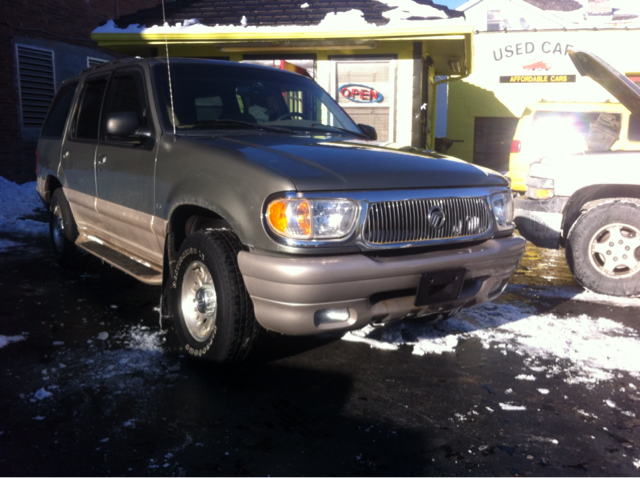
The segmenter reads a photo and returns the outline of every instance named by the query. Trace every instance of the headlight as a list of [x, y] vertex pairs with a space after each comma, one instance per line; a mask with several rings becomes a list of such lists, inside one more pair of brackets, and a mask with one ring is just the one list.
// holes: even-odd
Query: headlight
[[525, 183], [526, 185], [526, 197], [533, 199], [547, 199], [555, 197], [555, 186], [554, 179], [546, 178], [542, 178], [527, 176]]
[[352, 232], [355, 226], [359, 208], [356, 202], [345, 199], [316, 199], [294, 198], [282, 198], [273, 201], [267, 206], [266, 215], [266, 221], [272, 231], [278, 235], [289, 239], [306, 240], [324, 240], [344, 238]]
[[510, 191], [505, 191], [491, 195], [491, 204], [494, 215], [499, 228], [503, 229], [512, 227], [512, 225], [514, 214], [514, 202]]

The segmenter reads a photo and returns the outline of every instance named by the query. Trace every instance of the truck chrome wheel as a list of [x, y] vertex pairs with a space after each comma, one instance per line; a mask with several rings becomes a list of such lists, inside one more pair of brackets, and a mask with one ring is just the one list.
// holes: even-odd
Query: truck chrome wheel
[[217, 297], [211, 274], [205, 264], [200, 261], [194, 261], [187, 266], [182, 284], [181, 293], [181, 305], [183, 319], [191, 336], [199, 342], [203, 342], [209, 339], [215, 327], [217, 312]]
[[75, 265], [77, 261], [77, 249], [75, 242], [78, 236], [77, 228], [68, 202], [61, 188], [54, 191], [51, 199], [49, 217], [49, 235], [53, 254], [56, 260], [61, 266], [68, 267]]
[[53, 217], [52, 216], [51, 234], [52, 242], [54, 247], [58, 253], [62, 253], [64, 248], [66, 239], [64, 235], [64, 224], [61, 211], [59, 205], [56, 205], [55, 209], [52, 211]]
[[587, 289], [597, 293], [622, 297], [631, 297], [640, 296], [640, 201], [629, 199], [599, 205], [583, 213], [570, 228], [566, 241], [566, 254], [567, 262], [578, 283]]
[[615, 278], [624, 278], [635, 274], [640, 268], [640, 263], [638, 255], [640, 251], [640, 231], [631, 225], [619, 223], [612, 223], [601, 228], [591, 237], [589, 248], [589, 257], [593, 267], [606, 277]]
[[227, 230], [201, 230], [187, 237], [181, 246], [177, 259], [171, 287], [176, 332], [186, 352], [191, 356], [220, 363], [240, 362], [246, 359], [257, 342], [260, 330], [253, 311], [253, 305], [244, 285], [244, 281], [237, 264], [237, 257], [243, 246], [236, 234]]

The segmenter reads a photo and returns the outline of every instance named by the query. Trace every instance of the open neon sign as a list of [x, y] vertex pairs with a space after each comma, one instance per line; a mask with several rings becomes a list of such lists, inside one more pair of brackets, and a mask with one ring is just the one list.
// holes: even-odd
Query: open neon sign
[[371, 87], [360, 84], [347, 84], [340, 86], [339, 91], [343, 97], [351, 101], [359, 103], [378, 103], [384, 100], [383, 94]]

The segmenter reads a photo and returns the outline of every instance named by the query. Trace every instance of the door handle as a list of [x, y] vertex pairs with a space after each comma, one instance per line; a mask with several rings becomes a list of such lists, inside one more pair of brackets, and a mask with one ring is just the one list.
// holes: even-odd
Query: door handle
[[67, 159], [68, 158], [70, 157], [70, 153], [69, 150], [67, 150], [63, 152], [63, 158]]
[[102, 155], [98, 158], [98, 162], [102, 164], [105, 164], [107, 159], [107, 157], [106, 155]]

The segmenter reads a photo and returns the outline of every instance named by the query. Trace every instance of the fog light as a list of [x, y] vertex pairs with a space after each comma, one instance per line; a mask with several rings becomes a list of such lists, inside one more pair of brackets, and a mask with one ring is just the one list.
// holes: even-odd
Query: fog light
[[314, 315], [314, 321], [316, 325], [325, 324], [329, 324], [343, 322], [347, 321], [350, 317], [350, 312], [348, 308], [344, 308], [342, 309], [325, 309], [317, 311]]

